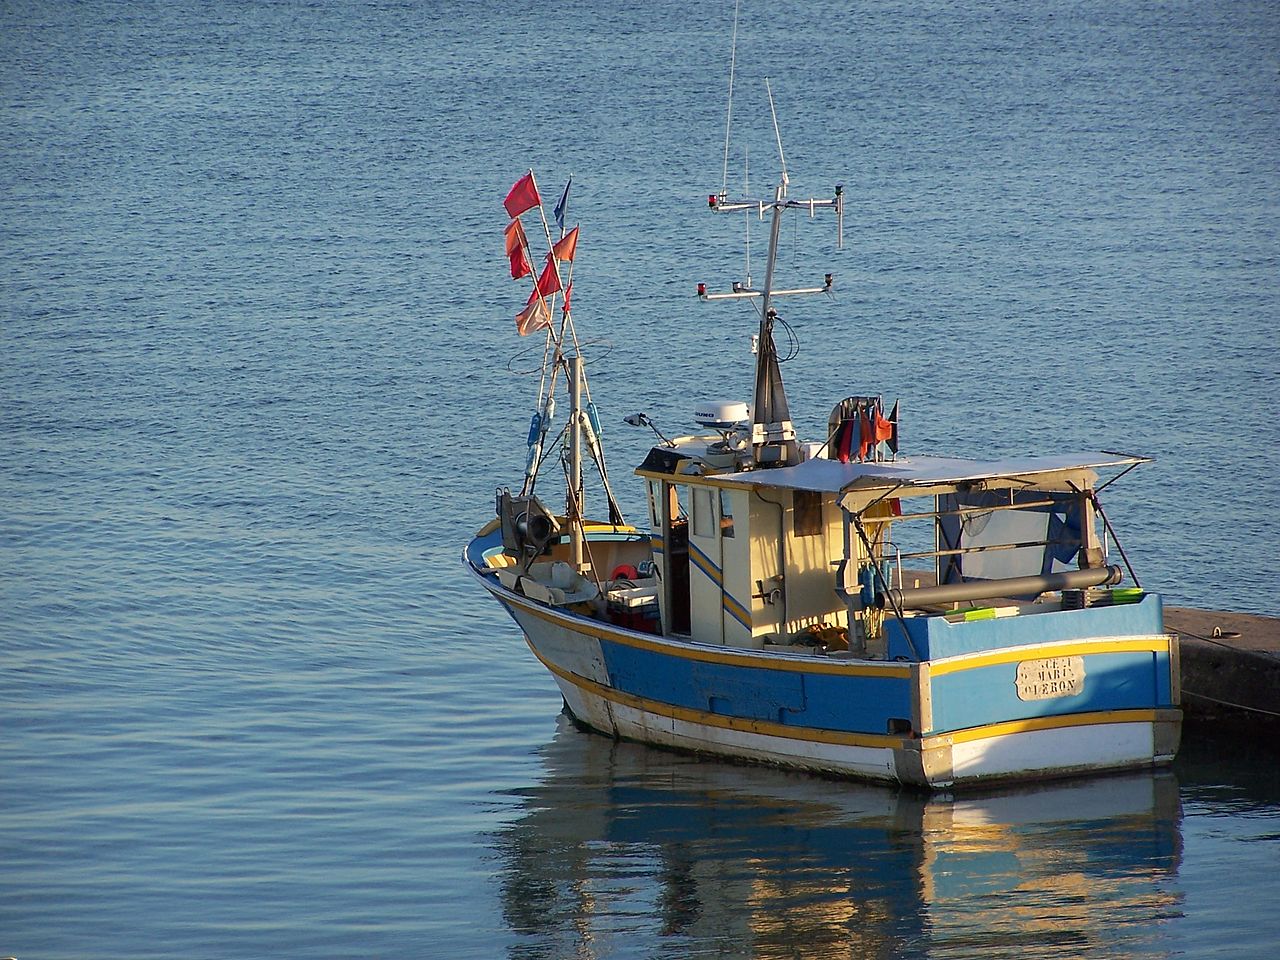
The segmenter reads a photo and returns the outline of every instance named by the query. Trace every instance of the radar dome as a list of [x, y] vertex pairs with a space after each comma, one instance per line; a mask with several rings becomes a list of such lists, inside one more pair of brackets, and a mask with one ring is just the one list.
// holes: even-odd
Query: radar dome
[[695, 408], [693, 416], [695, 421], [702, 427], [720, 430], [727, 430], [748, 421], [748, 409], [746, 403], [737, 401], [714, 401], [699, 403]]

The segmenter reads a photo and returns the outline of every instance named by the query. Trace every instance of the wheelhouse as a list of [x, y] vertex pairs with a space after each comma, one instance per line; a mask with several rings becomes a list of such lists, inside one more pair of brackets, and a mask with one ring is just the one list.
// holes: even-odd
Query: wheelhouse
[[832, 654], [880, 659], [923, 659], [924, 651], [915, 648], [920, 618], [941, 616], [953, 622], [1029, 615], [1135, 599], [1131, 590], [1107, 590], [1121, 579], [1122, 570], [1107, 563], [1109, 526], [1095, 496], [1099, 468], [1129, 468], [1143, 458], [1103, 453], [981, 461], [932, 457], [845, 463], [816, 456], [790, 467], [731, 472], [716, 463], [715, 437], [684, 437], [654, 448], [636, 473], [645, 478], [662, 632], [698, 641], [750, 648], [813, 646]]

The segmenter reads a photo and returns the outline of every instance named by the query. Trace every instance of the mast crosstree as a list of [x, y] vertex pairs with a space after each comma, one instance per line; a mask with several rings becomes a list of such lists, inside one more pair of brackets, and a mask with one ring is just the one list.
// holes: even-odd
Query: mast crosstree
[[705, 284], [699, 284], [698, 293], [702, 300], [745, 299], [756, 301], [760, 316], [757, 359], [753, 395], [752, 448], [756, 466], [790, 466], [800, 461], [800, 454], [781, 376], [773, 329], [777, 314], [772, 305], [774, 297], [794, 295], [832, 293], [833, 274], [826, 274], [822, 286], [775, 290], [773, 283], [783, 213], [789, 210], [807, 210], [811, 218], [821, 209], [834, 209], [837, 218], [838, 246], [843, 248], [843, 188], [838, 184], [831, 199], [792, 200], [787, 197], [787, 179], [785, 169], [772, 201], [754, 200], [732, 200], [724, 193], [708, 195], [708, 208], [717, 213], [745, 213], [763, 218], [770, 211], [772, 217], [764, 283], [760, 290], [736, 282], [728, 293], [708, 293]]

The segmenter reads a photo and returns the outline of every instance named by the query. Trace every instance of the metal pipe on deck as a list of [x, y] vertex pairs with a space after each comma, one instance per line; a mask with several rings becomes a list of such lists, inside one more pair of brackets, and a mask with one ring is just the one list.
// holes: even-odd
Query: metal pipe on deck
[[882, 609], [893, 605], [904, 610], [966, 601], [1033, 594], [1070, 589], [1081, 589], [1118, 583], [1123, 579], [1123, 571], [1117, 566], [1109, 566], [1035, 576], [976, 581], [910, 589], [896, 588], [875, 594], [875, 605]]

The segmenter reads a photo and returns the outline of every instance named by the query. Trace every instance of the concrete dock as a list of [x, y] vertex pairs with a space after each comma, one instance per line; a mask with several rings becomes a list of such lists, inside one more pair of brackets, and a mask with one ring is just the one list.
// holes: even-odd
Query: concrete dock
[[1166, 630], [1179, 634], [1182, 684], [1182, 705], [1187, 723], [1208, 722], [1243, 722], [1280, 727], [1280, 619], [1248, 614], [1165, 607]]

